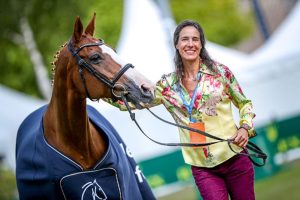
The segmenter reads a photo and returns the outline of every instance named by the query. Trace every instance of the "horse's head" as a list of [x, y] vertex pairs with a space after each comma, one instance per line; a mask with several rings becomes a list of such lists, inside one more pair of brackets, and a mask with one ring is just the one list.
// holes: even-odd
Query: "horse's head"
[[73, 35], [67, 46], [68, 52], [66, 56], [69, 56], [67, 67], [67, 72], [75, 88], [79, 91], [79, 95], [83, 98], [87, 97], [91, 99], [110, 98], [116, 99], [121, 97], [121, 95], [125, 95], [127, 100], [133, 103], [138, 109], [140, 105], [149, 103], [153, 100], [154, 84], [142, 75], [129, 64], [123, 61], [111, 47], [107, 45], [101, 40], [94, 38], [95, 18], [95, 13], [92, 19], [84, 31], [83, 26], [79, 17], [77, 17], [74, 27]]

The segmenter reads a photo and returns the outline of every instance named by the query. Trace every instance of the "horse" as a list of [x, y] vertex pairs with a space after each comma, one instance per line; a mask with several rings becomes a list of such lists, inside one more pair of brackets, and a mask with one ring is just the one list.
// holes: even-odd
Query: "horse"
[[142, 105], [149, 103], [153, 100], [154, 84], [133, 68], [133, 65], [125, 63], [109, 45], [105, 44], [103, 40], [94, 37], [95, 22], [96, 14], [94, 14], [84, 31], [80, 17], [76, 17], [73, 33], [70, 40], [62, 46], [55, 56], [53, 67], [53, 86], [52, 95], [49, 103], [34, 111], [24, 119], [18, 130], [16, 142], [16, 179], [20, 199], [82, 199], [155, 199], [153, 194], [145, 178], [124, 142], [112, 125], [94, 108], [87, 104], [87, 99], [96, 100], [107, 98], [117, 100], [125, 97], [130, 102], [138, 108]]

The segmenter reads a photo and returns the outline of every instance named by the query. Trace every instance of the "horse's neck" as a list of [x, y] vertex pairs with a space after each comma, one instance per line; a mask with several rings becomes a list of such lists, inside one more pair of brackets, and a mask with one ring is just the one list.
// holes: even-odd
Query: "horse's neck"
[[78, 98], [71, 94], [67, 94], [63, 93], [57, 94], [55, 88], [54, 89], [53, 94], [47, 110], [44, 117], [44, 127], [46, 140], [52, 145], [60, 151], [70, 157], [77, 162], [84, 168], [91, 168], [99, 160], [105, 151], [106, 147], [104, 139], [89, 122], [86, 109], [86, 100]]
[[[66, 93], [61, 93], [57, 94], [54, 87], [53, 95], [49, 104], [46, 114], [46, 116], [51, 116], [51, 121], [46, 122], [53, 127], [51, 128], [56, 130], [56, 134], [59, 134], [59, 137], [63, 137], [71, 139], [72, 138], [78, 139], [84, 135], [89, 135], [89, 126], [86, 108], [86, 101], [75, 97], [75, 95]], [[76, 142], [76, 140], [73, 141]]]

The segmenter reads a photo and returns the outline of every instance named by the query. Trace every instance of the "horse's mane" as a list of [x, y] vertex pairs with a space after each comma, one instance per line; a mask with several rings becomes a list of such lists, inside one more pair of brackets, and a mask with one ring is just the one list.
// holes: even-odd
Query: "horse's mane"
[[56, 64], [59, 56], [61, 52], [67, 44], [67, 42], [66, 42], [62, 45], [61, 45], [59, 49], [54, 56], [54, 59], [51, 63], [52, 67], [51, 69], [52, 75], [51, 86], [55, 85], [54, 84], [54, 80], [56, 68]]

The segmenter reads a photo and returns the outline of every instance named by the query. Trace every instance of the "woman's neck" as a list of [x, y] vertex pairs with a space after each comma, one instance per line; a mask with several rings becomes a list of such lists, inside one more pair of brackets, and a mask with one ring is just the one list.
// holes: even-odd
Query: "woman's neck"
[[200, 59], [195, 60], [197, 61], [189, 62], [184, 62], [183, 65], [184, 65], [182, 77], [184, 79], [190, 79], [192, 80], [196, 78], [200, 68], [200, 61], [201, 63]]

